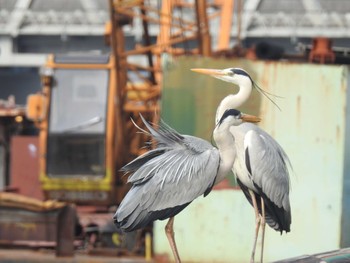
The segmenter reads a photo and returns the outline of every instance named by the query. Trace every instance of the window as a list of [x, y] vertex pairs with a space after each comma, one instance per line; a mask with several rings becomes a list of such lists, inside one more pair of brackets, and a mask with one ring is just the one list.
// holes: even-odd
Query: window
[[47, 172], [49, 176], [55, 176], [63, 177], [87, 175], [88, 176], [103, 176], [105, 173], [105, 139], [108, 85], [108, 70], [88, 70], [56, 69], [54, 75], [54, 84], [52, 88], [49, 121], [47, 153]]

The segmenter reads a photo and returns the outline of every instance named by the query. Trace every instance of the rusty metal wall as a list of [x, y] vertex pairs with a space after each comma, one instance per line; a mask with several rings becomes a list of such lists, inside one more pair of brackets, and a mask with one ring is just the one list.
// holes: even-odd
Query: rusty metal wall
[[11, 142], [11, 156], [10, 179], [11, 177], [10, 186], [13, 188], [20, 194], [30, 197], [36, 198], [40, 200], [44, 200], [44, 197], [41, 185], [39, 181], [39, 167], [38, 144], [38, 136], [13, 136]]
[[18, 208], [6, 207], [0, 207], [0, 244], [4, 244], [9, 245], [13, 243], [15, 245], [16, 242], [31, 241], [35, 242], [38, 241], [52, 242], [56, 242], [57, 236], [57, 217], [58, 211], [40, 212], [31, 211], [23, 209]]
[[[343, 191], [342, 204], [341, 230], [341, 247], [350, 247], [350, 108], [348, 105], [345, 110], [346, 116], [345, 142], [344, 163], [344, 173], [343, 186], [342, 193]], [[348, 103], [350, 102], [350, 94], [349, 87], [350, 79], [350, 75], [348, 72], [347, 76], [346, 83], [343, 85], [348, 87], [347, 94], [346, 98]]]
[[[270, 62], [239, 60], [232, 60], [184, 57], [166, 64], [166, 72], [164, 76], [162, 104], [162, 117], [173, 127], [182, 133], [195, 135], [210, 140], [214, 124], [214, 115], [220, 100], [226, 95], [238, 90], [227, 83], [191, 72], [190, 68], [202, 67], [213, 68], [240, 67], [246, 69], [261, 87], [272, 93], [284, 97], [275, 99], [282, 110], [278, 110], [272, 103], [255, 91], [251, 100], [240, 109], [244, 112], [258, 115], [263, 119], [259, 126], [267, 131], [282, 145], [289, 156], [293, 165], [291, 199], [293, 217], [292, 222], [292, 232], [282, 236], [268, 228], [266, 238], [265, 258], [267, 262], [299, 255], [336, 249], [349, 243], [349, 188], [350, 155], [344, 152], [349, 152], [350, 144], [347, 138], [346, 124], [350, 119], [347, 104], [349, 93], [349, 69], [344, 66], [334, 66], [276, 62]], [[196, 200], [175, 219], [175, 229], [180, 252], [184, 260], [196, 262], [247, 262], [250, 254], [254, 229], [254, 215], [253, 210], [239, 190], [212, 191], [208, 197]], [[156, 222], [155, 227], [155, 253], [171, 253], [164, 234], [164, 222]]]

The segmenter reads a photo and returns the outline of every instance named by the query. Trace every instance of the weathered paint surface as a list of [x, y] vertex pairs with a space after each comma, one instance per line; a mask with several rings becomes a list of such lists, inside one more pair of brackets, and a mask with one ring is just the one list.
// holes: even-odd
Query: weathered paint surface
[[[226, 94], [236, 92], [235, 88], [218, 80], [190, 72], [190, 68], [201, 67], [214, 68], [237, 67], [245, 68], [262, 88], [285, 98], [275, 99], [282, 110], [281, 112], [269, 101], [255, 91], [252, 100], [240, 109], [246, 113], [257, 114], [263, 119], [259, 126], [271, 134], [283, 147], [290, 157], [294, 169], [291, 175], [292, 188], [291, 192], [292, 220], [291, 233], [281, 235], [267, 227], [265, 250], [265, 262], [311, 253], [337, 249], [344, 243], [341, 238], [341, 231], [349, 233], [349, 222], [342, 220], [342, 215], [349, 215], [349, 211], [344, 209], [343, 202], [350, 204], [343, 197], [343, 191], [349, 193], [349, 178], [347, 174], [347, 189], [343, 188], [344, 168], [349, 168], [344, 161], [346, 121], [346, 101], [349, 86], [348, 68], [341, 66], [333, 66], [285, 63], [281, 62], [255, 62], [243, 60], [221, 60], [181, 58], [169, 67], [165, 75], [162, 116], [170, 125], [182, 133], [191, 134], [210, 140], [214, 124], [214, 113], [219, 102]], [[253, 211], [240, 190], [213, 191], [207, 198], [199, 198], [175, 218], [175, 232], [180, 254], [185, 262], [248, 262], [252, 245], [255, 220]], [[155, 225], [154, 240], [156, 254], [168, 253], [172, 257], [164, 232], [165, 222], [157, 221]]]
[[[343, 188], [342, 211], [342, 218], [341, 222], [342, 226], [341, 239], [341, 247], [350, 247], [350, 108], [347, 104], [346, 111], [346, 119], [345, 142], [345, 154], [344, 171]], [[350, 79], [350, 74], [347, 74], [347, 80], [345, 75], [343, 84], [344, 88], [349, 87]], [[348, 103], [350, 102], [350, 89], [348, 89], [346, 98]]]

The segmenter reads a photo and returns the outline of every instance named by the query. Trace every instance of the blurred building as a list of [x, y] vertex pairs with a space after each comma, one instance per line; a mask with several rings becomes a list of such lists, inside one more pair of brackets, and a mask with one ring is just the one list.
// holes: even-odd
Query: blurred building
[[[45, 63], [47, 55], [51, 53], [77, 53], [84, 52], [107, 53], [111, 50], [104, 42], [105, 23], [109, 20], [109, 11], [108, 0], [0, 0], [0, 107], [24, 106], [28, 95], [41, 90], [39, 70]], [[300, 248], [310, 242], [312, 250], [320, 249], [325, 250], [333, 248], [341, 237], [343, 244], [348, 244], [349, 238], [339, 232], [344, 229], [349, 229], [349, 220], [343, 220], [350, 213], [342, 205], [340, 191], [345, 172], [341, 168], [346, 165], [342, 162], [349, 157], [348, 149], [344, 160], [342, 153], [350, 145], [345, 127], [349, 122], [349, 111], [345, 121], [338, 124], [338, 118], [328, 126], [337, 128], [320, 129], [321, 135], [314, 140], [313, 134], [308, 134], [301, 141], [299, 134], [313, 129], [307, 120], [294, 130], [289, 129], [289, 124], [294, 122], [300, 124], [300, 106], [294, 110], [294, 106], [299, 104], [301, 96], [296, 97], [290, 111], [299, 115], [293, 115], [285, 122], [275, 116], [281, 114], [269, 108], [263, 108], [266, 114], [273, 117], [264, 127], [270, 132], [279, 127], [288, 128], [284, 134], [275, 134], [277, 138], [290, 147], [289, 152], [297, 152], [296, 142], [300, 142], [299, 146], [308, 145], [315, 151], [314, 159], [307, 161], [311, 156], [308, 152], [292, 154], [296, 160], [296, 171], [306, 172], [312, 175], [308, 177], [317, 181], [305, 184], [295, 190], [296, 195], [300, 193], [299, 198], [294, 198], [296, 204], [307, 204], [306, 208], [315, 209], [314, 218], [305, 221], [303, 210], [297, 210], [296, 225], [305, 226], [305, 231], [296, 231], [285, 248], [277, 249], [280, 257], [300, 253]], [[312, 44], [312, 40], [317, 37], [326, 37], [332, 40], [332, 44], [335, 49], [343, 50], [350, 47], [350, 0], [236, 0], [230, 36], [230, 47], [238, 47], [249, 48], [263, 42], [276, 47], [295, 57]], [[345, 105], [344, 98], [350, 96], [341, 85], [350, 81], [343, 68], [327, 69], [322, 72], [324, 78], [319, 78], [319, 69], [309, 65], [303, 69], [299, 65], [277, 66], [278, 71], [271, 65], [249, 61], [245, 66], [256, 71], [258, 82], [264, 82], [263, 76], [267, 74], [272, 91], [274, 87], [281, 86], [286, 94], [295, 87], [289, 81], [286, 86], [283, 82], [296, 72], [304, 74], [297, 91], [293, 96], [303, 94], [302, 107], [306, 114], [310, 108], [315, 111], [315, 116], [322, 117], [317, 110], [325, 105], [324, 99], [329, 99], [330, 88], [337, 87], [333, 101], [335, 106], [329, 112], [339, 117]], [[15, 133], [14, 124], [0, 115], [0, 189], [9, 184], [5, 179], [3, 164], [9, 162], [10, 134]], [[241, 204], [247, 212], [251, 211], [241, 193], [234, 191], [227, 193], [217, 191], [211, 195], [219, 201], [208, 206], [216, 208], [218, 203], [239, 209]], [[126, 43], [125, 48], [129, 49], [142, 42], [143, 37], [142, 21], [135, 19], [132, 24], [124, 26]], [[168, 109], [172, 109], [170, 101], [177, 101], [175, 107], [180, 107], [179, 101], [188, 101], [193, 113], [197, 114], [195, 104], [190, 101], [190, 97], [176, 91], [180, 100], [169, 99]], [[302, 193], [310, 192], [302, 187], [313, 185], [326, 189], [321, 195], [322, 199], [314, 192], [307, 197], [308, 202], [304, 202]], [[220, 25], [218, 19], [211, 22], [211, 35], [214, 49]], [[168, 248], [163, 248], [163, 226], [156, 224], [156, 233], [162, 233], [156, 246], [157, 251], [166, 252]], [[195, 218], [188, 220], [179, 219], [180, 225], [188, 226], [186, 221], [191, 221], [200, 226], [195, 208], [186, 215]], [[151, 42], [156, 40], [159, 30], [159, 24], [150, 24]], [[232, 226], [232, 231], [240, 230], [248, 217], [243, 216]], [[200, 229], [196, 232], [208, 235], [199, 238], [203, 240], [218, 229], [212, 229], [206, 225], [202, 225], [204, 229], [209, 229], [210, 234]], [[176, 11], [184, 18], [195, 15], [184, 8]], [[144, 0], [160, 10], [162, 0]], [[314, 225], [320, 226], [324, 229], [335, 225], [337, 230], [330, 233], [317, 229]], [[316, 94], [316, 106], [310, 107], [309, 98]], [[320, 248], [312, 239], [327, 240]], [[325, 182], [317, 179], [325, 170], [327, 175]], [[241, 244], [250, 248], [250, 239], [246, 238]], [[230, 215], [224, 215], [223, 222], [232, 222]], [[335, 177], [337, 185], [329, 188], [326, 182], [333, 182]], [[270, 239], [277, 244], [281, 243], [276, 235]], [[322, 164], [312, 171], [310, 163]], [[217, 210], [209, 210], [203, 211], [209, 216]], [[187, 107], [175, 108], [173, 112], [179, 112]], [[222, 237], [227, 236], [228, 230], [223, 228]], [[318, 118], [319, 128], [325, 119]], [[308, 240], [304, 238], [305, 233], [311, 233]], [[239, 254], [238, 245], [237, 250], [225, 251]], [[312, 200], [320, 200], [314, 207]], [[184, 231], [179, 236], [184, 239], [189, 237], [183, 235]], [[229, 238], [224, 244], [233, 244]], [[205, 221], [212, 226], [217, 227], [208, 220]], [[182, 76], [173, 75], [180, 81]], [[226, 62], [220, 62], [222, 66], [227, 66]], [[244, 210], [237, 210], [236, 216]], [[271, 249], [266, 255], [273, 255]], [[206, 251], [199, 251], [204, 257]], [[184, 2], [194, 2], [194, 0], [184, 0]], [[299, 245], [298, 240], [306, 240]], [[333, 142], [335, 136], [339, 141]], [[189, 76], [184, 80], [192, 80]], [[329, 160], [330, 165], [323, 160]], [[216, 253], [221, 253], [220, 247]], [[291, 133], [297, 135], [292, 138]], [[316, 236], [317, 232], [323, 235]], [[327, 79], [330, 83], [322, 80]]]
[[105, 0], [94, 1], [96, 0], [81, 1], [71, 0], [56, 1], [50, 0], [0, 0], [0, 78], [3, 87], [0, 92], [0, 98], [5, 99], [11, 94], [15, 95], [17, 104], [25, 104], [27, 95], [40, 90], [40, 82], [38, 70], [45, 62], [47, 54], [52, 53], [81, 52], [95, 50], [99, 52], [108, 51], [103, 41], [104, 25], [108, 18], [108, 2]]
[[[109, 5], [108, 0], [0, 0], [0, 102], [6, 106], [9, 97], [17, 105], [25, 106], [28, 95], [40, 91], [41, 87], [39, 73], [40, 66], [44, 66], [47, 54], [54, 53], [88, 52], [103, 53], [108, 53], [110, 49], [104, 42], [105, 23], [109, 20]], [[274, 46], [290, 54], [299, 54], [300, 42], [304, 48], [311, 44], [313, 38], [321, 36], [331, 38], [334, 47], [350, 47], [350, 2], [345, 0], [246, 0], [236, 0], [234, 6], [234, 13], [230, 37], [230, 47], [238, 46], [248, 48], [263, 42]], [[142, 43], [142, 21], [135, 18], [132, 24], [124, 26], [126, 49], [132, 48], [138, 43]], [[217, 37], [220, 20], [214, 18], [211, 23], [211, 34], [214, 50]], [[151, 41], [155, 41], [159, 31], [159, 25], [150, 23], [149, 31]], [[183, 18], [195, 15], [184, 7], [176, 11]], [[159, 10], [163, 1], [150, 0], [146, 3], [152, 5]], [[208, 9], [209, 15], [213, 10]]]
[[[0, 0], [0, 75], [1, 83], [0, 98], [5, 99], [11, 94], [15, 95], [17, 103], [24, 104], [27, 94], [37, 91], [40, 86], [38, 74], [38, 68], [44, 64], [46, 55], [50, 53], [85, 52], [85, 51], [108, 52], [109, 48], [105, 45], [103, 36], [105, 22], [109, 20], [108, 0]], [[263, 40], [281, 46], [290, 53], [297, 53], [296, 47], [298, 43], [310, 44], [313, 37], [323, 36], [331, 38], [334, 46], [350, 47], [350, 2], [345, 0], [254, 0], [240, 1], [235, 1], [233, 24], [231, 32], [231, 46], [241, 42], [244, 47], [249, 47]], [[132, 26], [125, 26], [126, 46], [132, 46], [142, 40], [142, 30], [141, 21], [135, 20]], [[151, 35], [156, 38], [159, 26], [154, 23], [149, 30]], [[162, 1], [150, 0], [151, 5], [160, 7]], [[217, 30], [211, 30], [212, 36], [215, 40]], [[183, 8], [183, 16], [194, 15], [187, 13]], [[218, 24], [213, 23], [212, 28], [217, 28]]]

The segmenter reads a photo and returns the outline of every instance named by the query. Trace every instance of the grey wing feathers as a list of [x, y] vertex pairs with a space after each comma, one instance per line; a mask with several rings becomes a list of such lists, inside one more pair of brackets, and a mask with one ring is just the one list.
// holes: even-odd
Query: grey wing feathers
[[290, 162], [286, 154], [279, 144], [268, 134], [262, 130], [253, 125], [250, 127], [256, 127], [247, 132], [244, 138], [245, 158], [250, 158], [245, 162], [250, 164], [248, 169], [255, 187], [256, 187], [260, 196], [264, 198], [267, 212], [266, 219], [267, 223], [276, 230], [290, 232], [291, 214], [289, 199], [289, 189], [290, 187], [288, 166], [290, 166]]
[[144, 132], [150, 134], [157, 144], [157, 148], [149, 151], [142, 155], [138, 157], [120, 169], [127, 173], [134, 173], [128, 178], [128, 182], [134, 184], [139, 182], [141, 183], [148, 179], [148, 175], [152, 175], [152, 173], [148, 173], [144, 171], [135, 173], [134, 172], [145, 164], [149, 161], [171, 149], [176, 147], [180, 144], [184, 137], [168, 126], [165, 122], [161, 121], [161, 125], [160, 125], [158, 130], [156, 130], [140, 115], [142, 120], [149, 132], [140, 129]]
[[290, 161], [283, 150], [276, 141], [271, 138], [268, 134], [262, 134], [253, 130], [246, 133], [245, 139], [250, 141], [245, 148], [249, 150], [249, 154], [252, 178], [255, 184], [260, 187], [263, 191], [274, 203], [280, 207], [288, 206], [287, 202], [289, 190], [289, 173], [287, 165]]
[[214, 183], [219, 165], [219, 155], [218, 150], [204, 140], [194, 137], [179, 134], [168, 126], [162, 123], [158, 130], [156, 130], [144, 121], [147, 128], [158, 143], [156, 148], [137, 158], [135, 160], [123, 167], [124, 171], [132, 173], [128, 180], [133, 186], [124, 199], [118, 209], [115, 216], [115, 223], [122, 229], [126, 231], [130, 231], [144, 226], [156, 219], [164, 219], [173, 216], [179, 212], [197, 197], [210, 191]]
[[[132, 173], [134, 172], [144, 164], [148, 162], [150, 160], [154, 158], [159, 155], [163, 154], [165, 150], [163, 149], [156, 149], [148, 152], [147, 152], [141, 156], [138, 157], [131, 162], [126, 165], [120, 169], [123, 172], [128, 173]], [[136, 183], [137, 180], [131, 180], [129, 177], [128, 182]]]
[[155, 130], [141, 115], [141, 118], [147, 128], [150, 132], [152, 136], [156, 141], [159, 147], [162, 147], [171, 146], [175, 144], [180, 143], [184, 138], [183, 136], [173, 129], [163, 121], [161, 120], [158, 130]]

